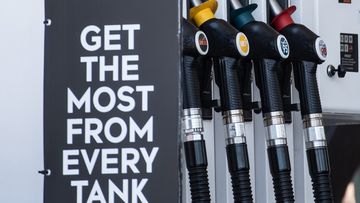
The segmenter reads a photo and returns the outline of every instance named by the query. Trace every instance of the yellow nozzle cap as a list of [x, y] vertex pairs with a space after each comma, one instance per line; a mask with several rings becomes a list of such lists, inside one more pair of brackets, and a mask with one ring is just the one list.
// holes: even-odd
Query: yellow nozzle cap
[[216, 0], [209, 0], [205, 2], [196, 7], [191, 8], [190, 11], [190, 19], [193, 20], [198, 27], [200, 26], [207, 21], [216, 17], [214, 15], [217, 9], [218, 5], [218, 4]]

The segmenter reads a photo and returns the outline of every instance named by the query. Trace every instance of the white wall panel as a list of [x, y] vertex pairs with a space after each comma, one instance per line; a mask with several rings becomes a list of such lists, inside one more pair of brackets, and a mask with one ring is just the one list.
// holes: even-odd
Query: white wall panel
[[0, 140], [0, 159], [1, 163], [0, 172], [0, 180], [1, 202], [12, 203], [42, 203], [43, 177], [36, 172], [43, 167], [43, 86], [43, 52], [44, 30], [43, 26], [44, 6], [44, 0], [13, 0], [11, 1], [1, 1], [0, 12], [0, 24], [1, 28], [0, 35], [1, 42], [0, 57]]

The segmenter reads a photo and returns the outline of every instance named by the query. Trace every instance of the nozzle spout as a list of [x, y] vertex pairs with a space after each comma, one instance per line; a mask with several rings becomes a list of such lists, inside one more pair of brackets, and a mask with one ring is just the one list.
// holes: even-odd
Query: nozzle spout
[[190, 6], [192, 7], [196, 7], [202, 4], [203, 3], [202, 0], [190, 0]]
[[230, 0], [231, 9], [236, 10], [243, 7], [243, 6], [239, 0]]
[[283, 9], [277, 1], [278, 0], [269, 0], [269, 3], [272, 13], [276, 16], [283, 12]]

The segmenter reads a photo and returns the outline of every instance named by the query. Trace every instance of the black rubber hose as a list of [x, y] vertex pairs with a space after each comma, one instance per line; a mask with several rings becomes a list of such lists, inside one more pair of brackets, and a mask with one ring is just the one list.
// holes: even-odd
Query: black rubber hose
[[210, 193], [208, 177], [207, 168], [208, 165], [207, 160], [206, 149], [204, 140], [197, 141], [190, 141], [184, 143], [184, 147], [187, 165], [187, 168], [189, 172], [190, 186], [191, 193], [192, 203], [210, 203], [211, 199], [210, 198]]
[[215, 80], [220, 92], [221, 107], [222, 111], [226, 111], [233, 110], [243, 109], [243, 105], [241, 91], [241, 84], [239, 80], [239, 75], [238, 60], [233, 58], [227, 57], [220, 58], [213, 58], [214, 64]]
[[302, 116], [311, 114], [322, 113], [321, 101], [320, 98], [319, 91], [316, 74], [317, 68], [317, 64], [312, 62], [303, 61], [301, 62], [293, 62], [294, 70], [295, 85], [299, 93], [301, 109]]
[[272, 147], [268, 147], [268, 151], [269, 163], [272, 176], [276, 202], [279, 203], [295, 203], [293, 189], [291, 177], [291, 167], [288, 148], [287, 145], [279, 145]]
[[281, 95], [281, 91], [279, 83], [278, 74], [278, 69], [280, 65], [280, 62], [275, 60], [269, 59], [264, 59], [260, 60], [254, 60], [254, 66], [256, 78], [256, 83], [260, 91], [262, 107], [263, 114], [272, 112], [283, 111], [283, 105]]
[[253, 203], [253, 199], [251, 187], [250, 176], [250, 167], [247, 148], [247, 146], [244, 142], [243, 144], [235, 144], [227, 145], [226, 149], [227, 153], [227, 157], [229, 170], [231, 177], [233, 193], [234, 201], [236, 203]]
[[331, 179], [330, 174], [330, 167], [327, 147], [320, 148], [316, 148], [307, 150], [307, 155], [309, 166], [309, 170], [313, 185], [313, 191], [315, 203], [333, 203], [334, 199], [332, 191]]
[[183, 83], [183, 107], [184, 109], [195, 108], [200, 108], [201, 106], [200, 88], [199, 75], [196, 63], [198, 63], [197, 62], [194, 57], [190, 56], [183, 56], [182, 85]]

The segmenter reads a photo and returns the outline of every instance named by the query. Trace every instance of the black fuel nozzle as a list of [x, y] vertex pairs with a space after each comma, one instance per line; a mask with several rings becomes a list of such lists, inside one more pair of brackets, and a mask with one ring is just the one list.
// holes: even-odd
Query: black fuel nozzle
[[290, 50], [287, 40], [285, 37], [263, 22], [256, 21], [252, 15], [252, 13], [257, 7], [256, 3], [243, 7], [238, 0], [230, 0], [231, 10], [231, 23], [238, 29], [246, 34], [249, 38], [249, 42], [251, 49], [249, 57], [253, 62], [255, 71], [256, 83], [260, 91], [261, 99], [261, 104], [267, 136], [267, 148], [269, 160], [269, 164], [273, 178], [273, 182], [276, 202], [281, 203], [285, 202], [287, 203], [294, 202], [294, 195], [291, 177], [291, 171], [290, 160], [285, 130], [284, 111], [284, 107], [282, 99], [282, 90], [279, 82], [278, 73], [281, 62], [289, 56]]
[[249, 54], [250, 48], [247, 37], [244, 33], [240, 32], [224, 20], [216, 18], [214, 14], [217, 8], [217, 4], [216, 0], [210, 0], [202, 3], [199, 1], [192, 0], [190, 12], [190, 17], [193, 21], [201, 30], [205, 32], [209, 40], [209, 51], [208, 55], [213, 59], [215, 80], [220, 92], [220, 110], [223, 116], [224, 124], [226, 128], [226, 147], [228, 163], [232, 181], [234, 198], [234, 202], [239, 203], [246, 203], [253, 202], [249, 172], [250, 168], [245, 133], [244, 114], [243, 116], [244, 105], [241, 94], [242, 89], [242, 84], [239, 77], [239, 66], [242, 66], [241, 61]]
[[304, 130], [307, 155], [310, 175], [312, 179], [313, 185], [314, 198], [316, 203], [334, 203], [331, 181], [331, 175], [326, 138], [323, 123], [321, 102], [320, 97], [316, 74], [318, 65], [325, 61], [327, 54], [327, 48], [325, 42], [317, 35], [305, 26], [294, 22], [290, 15], [295, 12], [296, 7], [292, 6], [284, 10], [279, 10], [277, 0], [269, 0], [271, 9], [275, 16], [272, 20], [272, 26], [287, 38], [291, 47], [291, 52], [288, 60], [293, 66], [294, 71], [295, 85], [299, 93], [302, 119]]
[[203, 137], [202, 103], [201, 98], [201, 90], [200, 73], [202, 72], [204, 56], [208, 51], [208, 41], [206, 35], [185, 19], [183, 19], [183, 27], [182, 31], [183, 37], [183, 64], [182, 75], [183, 97], [183, 116], [185, 136], [184, 147], [186, 162], [189, 173], [190, 184], [192, 203], [210, 203], [210, 193], [207, 169], [208, 165], [207, 158], [205, 141]]
[[327, 50], [325, 42], [317, 35], [305, 26], [300, 24], [296, 24], [290, 16], [296, 11], [296, 7], [292, 6], [284, 10], [279, 4], [276, 0], [269, 0], [270, 4], [270, 9], [275, 16], [272, 20], [271, 25], [275, 29], [286, 37], [289, 43], [292, 48], [289, 58], [290, 61], [310, 61], [319, 64], [323, 63], [326, 59], [327, 55]]

